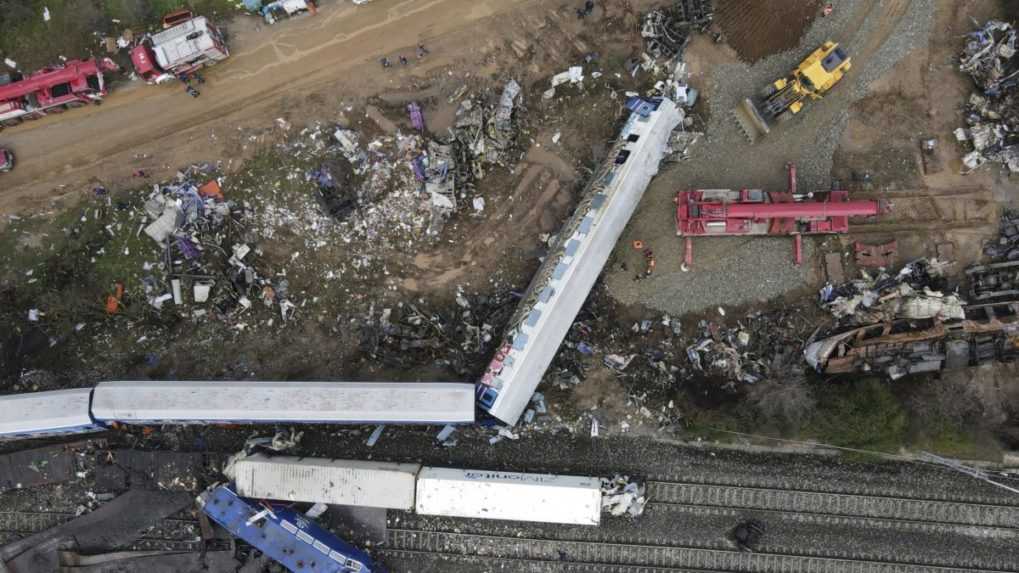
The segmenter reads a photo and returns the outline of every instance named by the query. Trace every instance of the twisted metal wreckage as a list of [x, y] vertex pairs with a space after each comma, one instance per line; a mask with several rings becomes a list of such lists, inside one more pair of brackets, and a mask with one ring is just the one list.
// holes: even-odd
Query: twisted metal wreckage
[[968, 35], [966, 44], [960, 58], [959, 70], [971, 76], [979, 91], [972, 93], [965, 109], [964, 118], [967, 126], [955, 130], [956, 140], [972, 149], [963, 158], [964, 174], [988, 162], [1001, 163], [1013, 174], [1019, 171], [1019, 116], [1016, 98], [1019, 81], [1019, 62], [1016, 45], [1017, 32], [1013, 25], [992, 19]]
[[985, 254], [998, 261], [969, 267], [966, 271], [968, 303], [955, 294], [946, 294], [948, 283], [945, 272], [950, 263], [925, 259], [911, 262], [894, 276], [884, 273], [835, 287], [830, 285], [821, 290], [821, 302], [837, 320], [836, 333], [808, 344], [803, 352], [806, 360], [816, 371], [828, 374], [875, 372], [894, 380], [909, 374], [966, 368], [994, 361], [1012, 361], [1019, 358], [1019, 261], [1011, 260], [1013, 252], [1019, 256], [1019, 216], [1006, 213], [1001, 222], [1001, 238], [985, 247]]

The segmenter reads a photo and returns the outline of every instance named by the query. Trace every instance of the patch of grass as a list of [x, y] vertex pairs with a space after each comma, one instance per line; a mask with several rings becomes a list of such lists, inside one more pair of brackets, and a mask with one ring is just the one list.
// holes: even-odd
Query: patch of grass
[[[61, 55], [68, 59], [86, 58], [91, 54], [106, 55], [99, 43], [104, 36], [117, 36], [127, 28], [137, 33], [158, 29], [163, 14], [180, 8], [189, 6], [195, 13], [207, 16], [215, 20], [222, 20], [237, 12], [236, 3], [230, 0], [0, 0], [0, 59], [9, 58], [15, 61], [22, 72], [31, 72], [47, 65], [59, 63]], [[51, 19], [44, 22], [43, 9], [48, 7]]]
[[804, 434], [830, 444], [852, 448], [894, 452], [906, 443], [908, 424], [906, 413], [899, 401], [884, 382], [871, 378], [857, 381], [841, 386], [832, 386], [819, 395], [818, 410], [805, 429]]

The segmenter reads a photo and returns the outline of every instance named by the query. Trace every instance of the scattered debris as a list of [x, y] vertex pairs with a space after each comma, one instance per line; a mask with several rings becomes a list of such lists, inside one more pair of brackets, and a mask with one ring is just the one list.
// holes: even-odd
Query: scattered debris
[[645, 15], [641, 29], [641, 35], [644, 40], [644, 52], [653, 59], [669, 59], [675, 57], [680, 58], [693, 33], [706, 31], [713, 18], [713, 0], [678, 0], [671, 8], [655, 8]]
[[987, 162], [1001, 163], [1012, 173], [1019, 172], [1019, 138], [1014, 134], [1019, 133], [1019, 115], [1015, 101], [1017, 96], [1016, 87], [1019, 83], [1019, 60], [1016, 56], [1016, 30], [1011, 24], [991, 19], [980, 28], [970, 33], [960, 59], [959, 70], [970, 75], [979, 90], [971, 95], [965, 110], [964, 117], [967, 127], [955, 130], [956, 139], [972, 150], [963, 157], [964, 173], [971, 172]]
[[946, 270], [951, 264], [937, 259], [919, 259], [906, 265], [894, 275], [881, 271], [872, 277], [866, 270], [861, 270], [861, 278], [838, 286], [826, 285], [821, 291], [821, 304], [842, 324], [867, 324], [903, 318], [951, 320], [964, 318], [963, 302], [957, 295], [944, 293]]
[[633, 518], [642, 515], [648, 500], [645, 494], [646, 486], [633, 480], [628, 476], [618, 474], [611, 479], [601, 478], [602, 508], [614, 516], [628, 515]]

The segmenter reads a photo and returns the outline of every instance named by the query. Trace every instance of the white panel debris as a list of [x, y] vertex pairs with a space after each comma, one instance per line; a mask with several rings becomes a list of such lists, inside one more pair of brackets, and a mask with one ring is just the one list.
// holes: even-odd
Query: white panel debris
[[559, 234], [557, 242], [536, 274], [508, 328], [506, 337], [481, 380], [480, 405], [494, 416], [511, 425], [518, 421], [583, 303], [662, 160], [669, 150], [670, 135], [683, 119], [682, 113], [670, 99], [662, 99], [659, 103], [639, 102], [610, 151], [605, 164], [593, 177], [578, 208]]
[[406, 510], [413, 510], [415, 498], [415, 480], [421, 465], [413, 464], [282, 456], [272, 457], [261, 454], [255, 454], [233, 463], [233, 476], [238, 495], [253, 498]]
[[601, 492], [599, 479], [590, 477], [424, 467], [419, 474], [417, 485], [416, 510], [417, 514], [475, 518], [590, 525], [599, 525], [601, 513]]

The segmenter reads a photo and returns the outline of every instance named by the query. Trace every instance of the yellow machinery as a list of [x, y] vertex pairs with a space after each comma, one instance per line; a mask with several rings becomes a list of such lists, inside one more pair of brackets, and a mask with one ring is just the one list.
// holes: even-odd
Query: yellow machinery
[[821, 99], [833, 86], [837, 84], [851, 67], [851, 60], [843, 49], [836, 43], [828, 41], [809, 55], [788, 77], [777, 80], [763, 88], [757, 98], [746, 98], [733, 112], [739, 125], [752, 143], [760, 137], [769, 133], [771, 124], [776, 121], [786, 121], [802, 110], [808, 99]]

